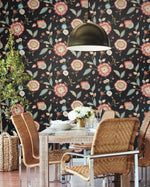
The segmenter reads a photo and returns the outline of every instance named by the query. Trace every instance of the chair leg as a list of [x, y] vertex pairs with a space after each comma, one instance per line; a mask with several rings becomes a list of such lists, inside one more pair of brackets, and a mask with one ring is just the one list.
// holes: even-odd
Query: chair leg
[[31, 183], [31, 179], [30, 168], [28, 167], [26, 167], [27, 177], [27, 187], [32, 187]]
[[22, 187], [22, 166], [21, 153], [21, 145], [18, 146], [19, 150], [19, 186]]

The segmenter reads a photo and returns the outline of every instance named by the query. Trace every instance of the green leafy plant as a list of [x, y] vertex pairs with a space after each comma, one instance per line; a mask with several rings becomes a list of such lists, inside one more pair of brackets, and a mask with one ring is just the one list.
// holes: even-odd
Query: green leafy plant
[[18, 87], [23, 88], [26, 82], [27, 81], [31, 79], [31, 78], [25, 71], [25, 67], [19, 55], [19, 52], [15, 50], [14, 43], [14, 37], [10, 29], [10, 33], [8, 41], [5, 47], [6, 54], [5, 57], [6, 58], [0, 59], [0, 116], [1, 128], [1, 132], [3, 131], [2, 126], [2, 114], [4, 114], [7, 119], [10, 119], [11, 114], [10, 109], [11, 106], [18, 104], [18, 103], [22, 105], [22, 107], [26, 110], [28, 109], [29, 105], [28, 101], [24, 95], [21, 96]]

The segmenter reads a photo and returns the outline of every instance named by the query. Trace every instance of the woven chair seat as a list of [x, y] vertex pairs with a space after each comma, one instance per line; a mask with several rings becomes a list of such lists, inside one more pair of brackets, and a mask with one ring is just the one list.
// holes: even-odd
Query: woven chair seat
[[81, 166], [76, 166], [66, 167], [65, 170], [66, 171], [70, 173], [80, 177], [81, 178], [86, 181], [89, 181], [89, 165], [83, 165]]
[[90, 144], [76, 144], [76, 143], [72, 145], [69, 147], [76, 149], [83, 149], [88, 148], [86, 149], [91, 149], [92, 144], [88, 143]]
[[[64, 150], [61, 149], [59, 150], [57, 150], [49, 151], [49, 164], [60, 164], [61, 162], [62, 157], [64, 153], [68, 152], [72, 152], [74, 150], [68, 149], [62, 149]], [[64, 159], [65, 159], [65, 162], [69, 162], [70, 160], [70, 155], [66, 155]]]

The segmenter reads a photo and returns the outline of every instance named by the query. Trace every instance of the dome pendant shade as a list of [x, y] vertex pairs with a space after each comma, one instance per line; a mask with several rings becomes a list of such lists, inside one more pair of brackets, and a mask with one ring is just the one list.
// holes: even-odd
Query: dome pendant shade
[[92, 22], [86, 22], [88, 23], [84, 23], [76, 27], [71, 33], [68, 39], [67, 45], [67, 49], [74, 51], [102, 51], [111, 49], [109, 40], [107, 35], [103, 28], [96, 24]]

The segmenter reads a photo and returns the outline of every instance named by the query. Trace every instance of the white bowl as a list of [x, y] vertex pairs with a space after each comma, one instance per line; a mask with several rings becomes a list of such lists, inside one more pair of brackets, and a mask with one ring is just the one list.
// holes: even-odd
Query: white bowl
[[73, 126], [73, 121], [71, 120], [62, 121], [60, 120], [55, 120], [50, 122], [52, 128], [54, 128], [58, 130], [68, 130], [72, 128]]

